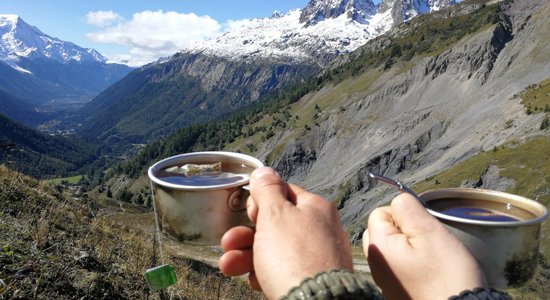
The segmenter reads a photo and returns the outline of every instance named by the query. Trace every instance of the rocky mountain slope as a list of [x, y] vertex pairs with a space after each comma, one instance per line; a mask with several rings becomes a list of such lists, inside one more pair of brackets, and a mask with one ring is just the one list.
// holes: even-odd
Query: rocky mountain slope
[[[296, 182], [338, 202], [346, 225], [360, 224], [364, 215], [391, 197], [371, 187], [365, 172], [371, 171], [400, 179], [409, 184], [422, 181], [482, 151], [488, 151], [511, 141], [521, 143], [533, 136], [550, 136], [549, 132], [539, 128], [545, 113], [527, 115], [518, 95], [530, 85], [536, 85], [550, 77], [550, 48], [547, 42], [550, 38], [550, 5], [544, 1], [508, 1], [498, 4], [494, 24], [466, 34], [449, 47], [413, 57], [410, 61], [400, 60], [384, 71], [375, 68], [334, 85], [326, 86], [304, 98], [296, 105], [294, 114], [313, 109], [314, 104], [318, 108], [310, 120], [310, 128], [301, 135], [294, 132], [298, 129], [280, 131], [269, 142], [262, 145], [257, 155], [268, 160], [291, 181]], [[391, 43], [392, 37], [413, 32], [411, 26], [423, 26], [417, 23], [398, 27], [394, 32], [368, 45], [363, 51]], [[473, 2], [462, 6], [464, 10], [475, 11], [486, 9], [485, 4]], [[448, 18], [444, 13], [434, 18]], [[459, 20], [448, 19], [451, 23]]]
[[244, 63], [211, 56], [187, 54], [178, 54], [166, 63], [149, 65], [134, 71], [99, 95], [82, 109], [82, 114], [87, 117], [78, 129], [80, 134], [92, 138], [119, 140], [123, 145], [129, 141], [140, 142], [165, 136], [184, 126], [214, 118], [238, 109], [267, 95], [277, 89], [289, 86], [291, 82], [298, 83], [318, 72], [319, 68], [312, 66], [281, 63]]

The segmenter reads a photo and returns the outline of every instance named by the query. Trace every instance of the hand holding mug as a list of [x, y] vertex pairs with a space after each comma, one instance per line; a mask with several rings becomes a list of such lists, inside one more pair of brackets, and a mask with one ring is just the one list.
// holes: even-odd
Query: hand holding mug
[[446, 298], [452, 295], [456, 295], [463, 291], [484, 286], [484, 275], [476, 261], [463, 244], [444, 227], [436, 218], [429, 214], [419, 201], [409, 194], [401, 194], [392, 201], [391, 206], [376, 209], [369, 215], [368, 228], [363, 237], [363, 246], [375, 281], [382, 289], [385, 297], [389, 299], [434, 299], [438, 297]]
[[225, 251], [219, 262], [220, 270], [229, 277], [249, 273], [250, 282], [253, 287], [262, 291], [269, 299], [277, 299], [284, 295], [293, 287], [299, 285], [302, 280], [321, 272], [335, 269], [352, 270], [352, 260], [349, 240], [340, 223], [338, 212], [333, 204], [319, 196], [308, 192], [294, 185], [288, 184], [270, 168], [259, 168], [252, 173], [250, 181], [251, 193], [247, 207], [248, 215], [256, 225], [255, 229], [243, 226], [230, 229], [223, 237], [221, 243]]

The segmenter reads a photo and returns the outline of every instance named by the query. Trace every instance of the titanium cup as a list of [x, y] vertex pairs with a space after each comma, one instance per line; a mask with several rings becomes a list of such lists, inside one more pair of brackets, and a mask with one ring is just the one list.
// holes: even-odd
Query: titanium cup
[[[513, 194], [489, 190], [461, 188], [450, 188], [426, 191], [418, 196], [427, 203], [429, 208], [436, 206], [434, 201], [441, 200], [462, 202], [466, 200], [471, 202], [475, 207], [488, 209], [498, 207], [510, 215], [521, 219], [517, 221], [486, 221], [462, 218], [445, 214], [431, 209], [427, 210], [437, 218], [465, 245], [480, 264], [486, 276], [487, 282], [490, 287], [499, 288], [517, 287], [522, 285], [532, 278], [536, 270], [540, 236], [541, 224], [548, 215], [547, 209], [538, 202]], [[523, 216], [527, 213], [530, 217], [526, 218], [518, 215], [518, 211], [523, 211]], [[448, 207], [453, 207], [451, 203]]]
[[150, 179], [156, 217], [157, 225], [163, 234], [168, 237], [184, 243], [199, 245], [218, 245], [222, 236], [228, 229], [238, 225], [252, 225], [248, 218], [246, 211], [246, 201], [249, 193], [244, 187], [248, 185], [248, 176], [239, 181], [225, 182], [209, 185], [182, 185], [164, 181], [158, 175], [160, 171], [173, 166], [181, 166], [187, 164], [213, 164], [219, 162], [223, 165], [234, 165], [241, 166], [249, 172], [256, 168], [264, 166], [262, 162], [255, 158], [241, 153], [223, 152], [194, 152], [170, 157], [156, 163], [149, 168], [148, 175]]

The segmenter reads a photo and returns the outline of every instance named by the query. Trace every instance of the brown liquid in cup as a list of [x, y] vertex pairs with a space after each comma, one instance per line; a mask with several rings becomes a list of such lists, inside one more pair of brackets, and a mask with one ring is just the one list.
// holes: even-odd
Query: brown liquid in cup
[[428, 202], [429, 208], [440, 213], [460, 218], [472, 220], [500, 222], [512, 222], [523, 221], [536, 218], [534, 214], [522, 208], [509, 204], [494, 201], [475, 199], [477, 200], [454, 198], [449, 198], [447, 199], [442, 199], [432, 200]]
[[[221, 172], [206, 173], [192, 176], [187, 176], [180, 174], [169, 173], [163, 170], [159, 171], [156, 175], [162, 181], [173, 184], [189, 186], [205, 187], [207, 186], [222, 185], [234, 183], [248, 179], [249, 175], [255, 168], [242, 164], [223, 163]], [[201, 162], [192, 162], [195, 164], [201, 164]]]

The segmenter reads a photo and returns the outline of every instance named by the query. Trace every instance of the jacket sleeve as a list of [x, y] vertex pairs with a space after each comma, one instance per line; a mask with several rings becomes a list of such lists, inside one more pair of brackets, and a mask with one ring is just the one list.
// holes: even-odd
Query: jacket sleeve
[[305, 299], [312, 300], [331, 300], [335, 299], [342, 300], [364, 299], [371, 300], [383, 299], [377, 287], [368, 281], [367, 277], [363, 274], [340, 270], [335, 270], [328, 272], [323, 272], [318, 274], [312, 278], [305, 279], [300, 285], [290, 290], [288, 294], [281, 299], [287, 300], [301, 300]]
[[476, 289], [464, 291], [459, 294], [460, 295], [450, 297], [449, 300], [511, 300], [512, 298], [506, 293], [498, 291], [493, 289], [481, 288], [476, 288]]
[[[376, 300], [383, 299], [381, 292], [373, 283], [370, 283], [365, 275], [342, 270], [332, 270], [334, 271], [320, 273], [311, 278], [307, 278], [298, 286], [291, 289], [287, 295], [281, 298], [281, 300], [353, 300], [357, 299]], [[512, 298], [506, 293], [492, 289], [480, 288], [461, 292], [459, 295], [450, 297], [449, 300], [511, 300]]]

